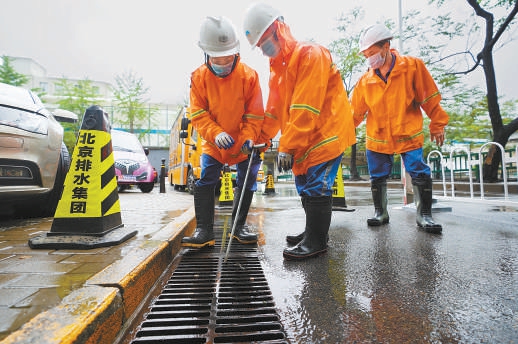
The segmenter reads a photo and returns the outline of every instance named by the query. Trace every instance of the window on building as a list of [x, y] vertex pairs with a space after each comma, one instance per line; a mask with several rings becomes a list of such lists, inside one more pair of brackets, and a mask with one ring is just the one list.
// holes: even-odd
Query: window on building
[[48, 82], [40, 82], [39, 84], [39, 88], [40, 88], [42, 92], [47, 93], [48, 93], [49, 89], [48, 91]]

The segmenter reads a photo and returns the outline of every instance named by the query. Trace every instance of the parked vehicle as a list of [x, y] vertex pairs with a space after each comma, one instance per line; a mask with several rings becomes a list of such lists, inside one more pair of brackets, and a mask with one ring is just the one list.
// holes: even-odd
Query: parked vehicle
[[119, 191], [122, 191], [136, 185], [142, 192], [147, 193], [151, 192], [154, 188], [156, 175], [153, 167], [147, 157], [149, 150], [143, 147], [138, 139], [134, 134], [119, 130], [111, 130], [111, 136], [115, 166], [115, 170]]
[[54, 114], [44, 106], [39, 97], [31, 91], [15, 86], [0, 83], [0, 215], [6, 216], [39, 217], [53, 216], [62, 193], [65, 177], [70, 165], [70, 156], [67, 148], [63, 140], [64, 129], [58, 121], [67, 122], [77, 122], [77, 115], [67, 111], [62, 111]]
[[176, 190], [184, 191], [186, 190], [193, 195], [195, 182], [200, 178], [201, 174], [200, 157], [202, 152], [201, 145], [201, 138], [191, 124], [186, 112], [185, 106], [179, 113], [177, 118], [173, 124], [170, 131], [170, 139], [168, 177], [170, 184]]

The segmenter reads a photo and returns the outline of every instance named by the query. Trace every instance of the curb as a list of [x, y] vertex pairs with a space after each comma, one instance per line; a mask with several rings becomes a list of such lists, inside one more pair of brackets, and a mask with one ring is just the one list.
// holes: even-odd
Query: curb
[[191, 207], [142, 244], [138, 249], [133, 250], [126, 256], [110, 265], [86, 281], [84, 286], [65, 297], [59, 305], [38, 315], [0, 342], [4, 344], [35, 343], [93, 343], [113, 343], [120, 331], [138, 310], [146, 296], [181, 249], [181, 238], [194, 230], [195, 224], [194, 207]]

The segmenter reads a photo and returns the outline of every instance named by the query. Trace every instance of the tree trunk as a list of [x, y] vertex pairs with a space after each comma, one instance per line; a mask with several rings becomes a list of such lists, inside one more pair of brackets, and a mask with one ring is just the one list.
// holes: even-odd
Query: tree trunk
[[[489, 116], [492, 124], [493, 134], [493, 141], [498, 143], [505, 147], [509, 136], [505, 136], [498, 99], [494, 66], [491, 49], [484, 49], [481, 54], [486, 83], [487, 93], [487, 99]], [[498, 182], [498, 169], [501, 162], [501, 153], [499, 147], [496, 145], [492, 145], [490, 149], [487, 157], [484, 162], [483, 169], [483, 173], [484, 181], [489, 182]]]
[[[485, 182], [498, 182], [500, 177], [502, 180], [504, 175], [498, 176], [498, 169], [502, 160], [502, 153], [497, 145], [492, 145], [490, 149], [486, 158], [483, 163], [483, 177]], [[516, 131], [518, 130], [518, 118], [516, 118], [506, 125], [502, 126], [502, 130], [494, 135], [493, 141], [498, 143], [505, 148], [510, 136]], [[502, 171], [503, 174], [503, 168]]]
[[[485, 20], [485, 40], [483, 49], [477, 56], [478, 61], [480, 61], [483, 68], [486, 84], [488, 109], [493, 131], [493, 141], [498, 143], [505, 147], [511, 134], [516, 130], [518, 119], [513, 120], [510, 124], [504, 126], [501, 115], [499, 104], [493, 57], [493, 47], [498, 40], [501, 34], [508, 26], [518, 12], [518, 1], [516, 1], [506, 20], [494, 36], [494, 18], [493, 14], [483, 9], [478, 0], [467, 0], [468, 4], [474, 9], [477, 15]], [[502, 160], [500, 149], [494, 144], [490, 149], [482, 167], [483, 173], [484, 181], [491, 182], [498, 181], [498, 168]]]

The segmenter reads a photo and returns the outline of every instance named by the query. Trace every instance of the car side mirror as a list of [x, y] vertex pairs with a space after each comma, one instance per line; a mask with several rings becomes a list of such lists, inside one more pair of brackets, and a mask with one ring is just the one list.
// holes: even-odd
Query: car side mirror
[[145, 147], [147, 148], [144, 148], [145, 155], [148, 156], [150, 151], [149, 152], [149, 148]]
[[78, 120], [78, 116], [74, 113], [70, 111], [58, 108], [58, 109], [53, 110], [53, 114], [57, 121], [62, 122], [72, 123], [76, 123]]

